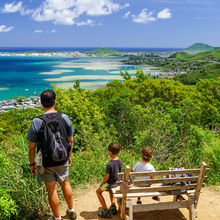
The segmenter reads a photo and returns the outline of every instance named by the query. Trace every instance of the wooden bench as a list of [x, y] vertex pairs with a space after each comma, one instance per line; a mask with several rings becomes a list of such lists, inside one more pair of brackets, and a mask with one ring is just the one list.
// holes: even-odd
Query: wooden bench
[[[189, 219], [193, 220], [197, 217], [197, 213], [196, 209], [198, 204], [201, 189], [204, 185], [203, 180], [207, 178], [205, 174], [208, 170], [205, 163], [202, 162], [200, 169], [166, 170], [151, 172], [130, 172], [130, 167], [126, 166], [125, 173], [119, 173], [118, 177], [124, 180], [117, 183], [118, 187], [113, 190], [114, 196], [117, 200], [120, 212], [121, 219], [133, 220], [133, 213], [157, 210], [163, 210], [183, 208], [187, 208], [189, 211]], [[173, 201], [167, 202], [160, 202], [148, 204], [133, 204], [131, 198], [138, 197], [169, 196], [173, 194]], [[120, 192], [120, 184], [128, 184], [129, 178], [129, 173], [133, 179], [133, 186], [129, 188], [127, 192]], [[139, 180], [134, 179], [139, 176], [155, 176], [157, 179]], [[178, 177], [170, 178], [164, 178], [168, 175], [176, 175], [179, 174]], [[167, 186], [169, 184], [177, 183], [181, 183], [188, 182], [188, 184], [181, 184], [174, 186], [173, 185]], [[144, 184], [147, 186], [141, 187], [139, 186]], [[194, 174], [191, 176], [183, 174]], [[176, 192], [179, 194], [174, 194], [171, 192]]]

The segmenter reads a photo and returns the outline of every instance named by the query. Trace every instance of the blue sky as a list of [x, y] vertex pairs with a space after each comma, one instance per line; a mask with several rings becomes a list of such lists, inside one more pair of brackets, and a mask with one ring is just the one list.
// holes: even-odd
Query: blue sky
[[183, 48], [197, 42], [207, 43], [207, 44], [220, 47], [220, 0], [20, 0], [0, 0], [0, 47], [58, 47], [176, 47]]

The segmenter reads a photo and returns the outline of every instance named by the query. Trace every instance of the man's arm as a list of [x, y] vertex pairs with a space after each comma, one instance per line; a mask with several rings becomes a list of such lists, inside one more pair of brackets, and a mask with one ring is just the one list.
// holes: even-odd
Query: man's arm
[[34, 142], [29, 142], [29, 155], [30, 165], [33, 165], [31, 166], [30, 167], [31, 173], [34, 175], [36, 175], [35, 168], [36, 168], [34, 164], [35, 153], [36, 147], [36, 143]]
[[68, 140], [71, 144], [71, 148], [69, 154], [69, 165], [71, 165], [71, 155], [73, 150], [74, 142], [73, 136], [69, 136], [68, 139]]

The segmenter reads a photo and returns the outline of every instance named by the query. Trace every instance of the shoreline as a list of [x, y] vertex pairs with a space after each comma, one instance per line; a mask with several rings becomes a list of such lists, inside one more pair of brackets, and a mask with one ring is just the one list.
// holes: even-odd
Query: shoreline
[[12, 99], [0, 100], [0, 113], [6, 112], [8, 111], [17, 109], [18, 110], [32, 108], [30, 109], [35, 109], [41, 107], [40, 100], [40, 96], [31, 96], [29, 97], [19, 98], [19, 97], [15, 99]]
[[166, 57], [171, 55], [177, 52], [178, 51], [155, 51], [149, 52], [151, 51], [141, 52], [137, 51], [125, 52], [117, 52], [119, 51], [112, 53], [113, 52], [97, 53], [92, 51], [82, 52], [77, 51], [69, 52], [61, 52], [55, 51], [51, 52], [49, 51], [47, 52], [29, 51], [25, 52], [0, 52], [0, 57], [124, 57], [137, 56], [147, 54], [152, 54], [157, 55], [162, 57]]

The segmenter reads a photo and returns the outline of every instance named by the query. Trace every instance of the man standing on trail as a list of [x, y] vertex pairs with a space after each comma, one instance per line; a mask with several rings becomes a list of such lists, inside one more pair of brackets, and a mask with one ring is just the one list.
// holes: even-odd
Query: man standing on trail
[[[56, 95], [54, 91], [49, 89], [42, 92], [40, 96], [41, 103], [44, 109], [44, 114], [34, 119], [31, 124], [27, 137], [29, 141], [29, 149], [30, 169], [32, 174], [37, 176], [38, 180], [45, 183], [48, 193], [48, 200], [54, 216], [50, 217], [50, 220], [62, 220], [59, 205], [59, 200], [57, 190], [57, 182], [60, 184], [63, 194], [68, 206], [66, 213], [70, 220], [75, 220], [77, 217], [73, 207], [73, 196], [72, 189], [68, 180], [69, 171], [69, 167], [71, 163], [71, 155], [73, 148], [73, 136], [74, 130], [68, 116], [55, 111], [56, 99]], [[35, 157], [36, 145], [37, 149], [36, 164], [34, 161]]]

